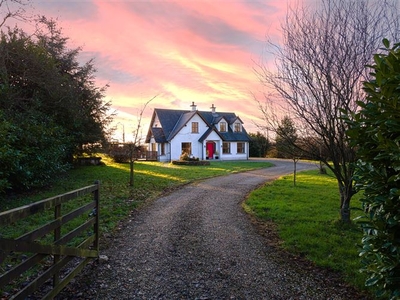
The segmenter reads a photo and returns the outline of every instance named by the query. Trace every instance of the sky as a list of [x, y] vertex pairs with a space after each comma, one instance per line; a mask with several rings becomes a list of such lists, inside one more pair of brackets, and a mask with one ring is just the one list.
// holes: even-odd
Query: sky
[[189, 109], [193, 101], [199, 110], [208, 111], [213, 103], [218, 111], [235, 112], [242, 120], [248, 132], [256, 132], [257, 128], [254, 124], [260, 122], [257, 103], [252, 96], [260, 97], [263, 87], [255, 73], [254, 69], [261, 60], [273, 62], [273, 58], [265, 54], [265, 42], [267, 37], [275, 41], [279, 41], [280, 25], [286, 15], [287, 0], [179, 0], [175, 1], [153, 0], [44, 0], [31, 0], [36, 13], [57, 19], [65, 36], [69, 37], [70, 48], [82, 47], [79, 59], [84, 63], [93, 57], [96, 70], [96, 82], [99, 87], [109, 84], [105, 100], [112, 102], [112, 108], [117, 114], [112, 125], [116, 128], [114, 138], [121, 140], [123, 130], [127, 141], [132, 138], [132, 131], [136, 128], [140, 112], [147, 101], [154, 97], [144, 111], [142, 122], [143, 134], [146, 135], [154, 108]]

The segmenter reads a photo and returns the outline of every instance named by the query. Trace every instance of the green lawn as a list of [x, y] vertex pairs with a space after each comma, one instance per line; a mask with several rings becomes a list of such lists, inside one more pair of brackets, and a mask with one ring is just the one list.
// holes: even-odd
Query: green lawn
[[[279, 236], [282, 240], [282, 247], [293, 253], [301, 255], [312, 261], [317, 265], [335, 270], [342, 273], [343, 279], [359, 288], [364, 289], [365, 276], [358, 271], [361, 265], [358, 255], [358, 247], [361, 243], [362, 232], [359, 226], [353, 223], [345, 225], [339, 221], [339, 197], [336, 179], [329, 175], [322, 175], [315, 170], [298, 173], [297, 184], [293, 187], [293, 176], [285, 176], [251, 193], [244, 206], [247, 211], [255, 215], [258, 219], [272, 221], [277, 225]], [[360, 208], [360, 204], [357, 195], [352, 199], [352, 206]], [[356, 217], [361, 211], [352, 209], [352, 218]]]
[[[112, 232], [120, 221], [129, 216], [133, 210], [157, 197], [164, 192], [195, 180], [258, 168], [269, 167], [271, 163], [263, 162], [241, 161], [237, 162], [217, 161], [211, 162], [210, 166], [179, 166], [168, 163], [138, 161], [134, 163], [135, 173], [133, 187], [129, 186], [129, 175], [130, 165], [115, 163], [106, 157], [102, 158], [105, 165], [81, 167], [71, 170], [49, 188], [45, 190], [22, 195], [6, 196], [0, 196], [0, 211], [4, 211], [76, 189], [82, 187], [93, 184], [95, 180], [100, 180], [101, 184], [100, 195], [100, 224], [102, 233]], [[7, 237], [15, 237], [28, 229], [27, 222], [22, 221], [20, 227], [15, 225], [0, 230], [0, 235]], [[52, 218], [52, 215], [38, 217], [41, 219], [30, 222], [29, 228]], [[72, 206], [78, 206], [81, 200], [77, 200]]]

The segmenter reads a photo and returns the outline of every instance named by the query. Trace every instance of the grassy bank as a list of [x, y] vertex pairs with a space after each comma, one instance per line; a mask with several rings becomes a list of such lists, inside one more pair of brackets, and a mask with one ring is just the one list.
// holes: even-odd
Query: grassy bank
[[[339, 197], [336, 179], [329, 175], [322, 175], [315, 170], [303, 172], [298, 174], [296, 187], [293, 186], [293, 176], [285, 176], [253, 192], [244, 205], [246, 210], [255, 215], [258, 219], [272, 221], [277, 225], [279, 236], [282, 240], [282, 247], [295, 254], [304, 256], [319, 266], [330, 268], [341, 273], [344, 279], [356, 287], [364, 289], [364, 275], [359, 273], [360, 263], [357, 248], [361, 241], [362, 233], [359, 227], [354, 224], [348, 225], [342, 224], [339, 220]], [[357, 197], [352, 199], [353, 207], [361, 207]], [[356, 217], [359, 211], [352, 209], [352, 218]]]
[[[246, 161], [238, 162], [213, 162], [208, 166], [178, 166], [167, 163], [151, 162], [135, 162], [134, 187], [129, 186], [129, 177], [130, 165], [115, 163], [106, 157], [102, 157], [105, 165], [81, 167], [71, 170], [55, 184], [47, 189], [22, 195], [0, 196], [0, 211], [4, 211], [69, 191], [92, 184], [97, 180], [101, 181], [100, 200], [101, 213], [100, 218], [101, 233], [112, 232], [121, 220], [129, 216], [133, 210], [137, 209], [141, 205], [152, 200], [164, 192], [195, 180], [217, 176], [259, 168], [271, 166], [271, 163]], [[3, 236], [11, 237], [16, 236], [28, 228], [20, 228], [13, 226], [6, 228], [2, 228], [0, 232]], [[43, 218], [43, 223], [52, 216]]]

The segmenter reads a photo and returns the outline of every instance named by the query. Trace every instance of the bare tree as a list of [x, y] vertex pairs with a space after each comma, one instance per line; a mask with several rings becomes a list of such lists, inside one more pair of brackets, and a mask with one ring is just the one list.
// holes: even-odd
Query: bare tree
[[26, 7], [30, 4], [31, 0], [0, 0], [0, 28], [5, 24], [7, 20], [13, 18], [20, 21], [22, 20], [23, 21], [27, 20]]
[[[267, 46], [276, 59], [274, 70], [261, 62], [255, 70], [265, 85], [275, 91], [278, 101], [282, 101], [287, 106], [297, 125], [300, 133], [316, 146], [328, 150], [328, 156], [318, 157], [333, 173], [337, 179], [340, 195], [341, 221], [350, 222], [350, 200], [354, 194], [353, 181], [355, 154], [346, 137], [347, 126], [340, 115], [357, 110], [356, 101], [363, 99], [362, 81], [368, 76], [365, 66], [371, 62], [374, 53], [378, 51], [382, 39], [386, 37], [392, 40], [397, 40], [398, 22], [398, 12], [395, 2], [359, 0], [321, 0], [316, 8], [301, 5], [289, 6], [286, 19], [282, 25], [283, 41], [281, 45], [268, 41]], [[264, 119], [269, 119], [268, 110], [264, 108], [260, 110], [264, 115]]]
[[134, 185], [134, 152], [140, 145], [142, 135], [141, 126], [142, 119], [144, 111], [151, 101], [152, 101], [159, 95], [155, 95], [157, 96], [154, 96], [145, 103], [141, 109], [138, 116], [137, 124], [136, 129], [132, 132], [133, 134], [133, 141], [129, 143], [128, 144], [129, 151], [130, 171], [130, 178], [129, 185], [132, 186]]
[[283, 157], [293, 159], [293, 185], [296, 186], [297, 164], [302, 154], [302, 151], [298, 144], [298, 137], [296, 128], [294, 123], [289, 116], [284, 116], [277, 128], [275, 141], [277, 152], [278, 150], [278, 155], [283, 155]]

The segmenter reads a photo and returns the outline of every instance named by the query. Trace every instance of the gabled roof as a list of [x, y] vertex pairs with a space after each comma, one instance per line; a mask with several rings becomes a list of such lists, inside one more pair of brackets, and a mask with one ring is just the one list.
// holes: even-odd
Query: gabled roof
[[158, 127], [154, 127], [150, 129], [154, 138], [157, 144], [158, 143], [163, 143], [167, 142], [167, 140], [165, 136], [162, 128]]
[[230, 126], [231, 125], [238, 120], [242, 123], [239, 117], [236, 116], [235, 113], [203, 111], [197, 111], [165, 109], [155, 109], [154, 111], [151, 123], [152, 125], [156, 116], [160, 123], [160, 127], [156, 127], [150, 128], [145, 142], [149, 142], [152, 134], [158, 144], [172, 140], [190, 120], [193, 116], [197, 114], [202, 118], [209, 128], [199, 139], [200, 142], [204, 140], [213, 130], [220, 136], [223, 141], [249, 141], [250, 139], [245, 130], [241, 132], [233, 132], [229, 125], [228, 132], [219, 132], [215, 126], [220, 120], [225, 119]]
[[213, 131], [220, 136], [221, 139], [223, 139], [223, 138], [220, 133], [216, 128], [215, 126], [211, 126], [213, 127], [209, 127], [205, 133], [200, 137], [199, 142], [202, 142], [207, 139], [207, 138], [211, 133]]
[[186, 112], [182, 113], [179, 119], [175, 125], [173, 129], [170, 133], [167, 139], [170, 140], [172, 140], [175, 135], [182, 129], [197, 112], [198, 111], [189, 111], [191, 112]]

